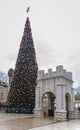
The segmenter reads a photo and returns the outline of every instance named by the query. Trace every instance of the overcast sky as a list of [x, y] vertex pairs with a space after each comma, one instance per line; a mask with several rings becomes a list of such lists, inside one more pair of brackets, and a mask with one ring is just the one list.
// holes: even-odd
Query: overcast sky
[[26, 10], [28, 6], [30, 7], [30, 11], [29, 15], [31, 23], [32, 33], [34, 41], [34, 43], [36, 51], [37, 60], [39, 68], [40, 69], [48, 70], [46, 69], [51, 68], [52, 68], [54, 72], [56, 66], [60, 65], [64, 65], [64, 69], [67, 69], [67, 71], [71, 71], [73, 74], [73, 79], [75, 83], [79, 83], [80, 79], [80, 0], [13, 0], [0, 0], [0, 70], [2, 70], [7, 73], [10, 67], [11, 68], [15, 68], [15, 64], [23, 33], [25, 23], [27, 15]]

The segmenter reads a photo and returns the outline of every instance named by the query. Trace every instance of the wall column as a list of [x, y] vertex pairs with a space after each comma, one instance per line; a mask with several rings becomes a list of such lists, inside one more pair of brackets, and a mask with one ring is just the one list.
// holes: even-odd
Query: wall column
[[64, 89], [64, 85], [60, 84], [57, 84], [56, 95], [56, 105], [55, 118], [58, 120], [66, 120], [66, 116], [65, 103], [65, 96]]
[[35, 98], [35, 103], [34, 116], [37, 117], [43, 117], [44, 116], [42, 108], [42, 106], [41, 102], [42, 104], [41, 100], [40, 91], [40, 87], [38, 86], [36, 87]]

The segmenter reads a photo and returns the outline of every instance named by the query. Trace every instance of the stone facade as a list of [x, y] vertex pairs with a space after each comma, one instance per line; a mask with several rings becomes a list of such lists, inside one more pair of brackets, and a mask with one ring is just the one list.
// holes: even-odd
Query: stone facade
[[40, 70], [38, 73], [38, 77], [37, 81], [38, 83], [36, 89], [35, 105], [34, 114], [35, 117], [51, 116], [55, 116], [53, 117], [59, 120], [66, 120], [70, 116], [71, 118], [70, 114], [73, 113], [74, 109], [73, 111], [74, 105], [74, 90], [72, 86], [73, 86], [72, 74], [71, 72], [67, 72], [63, 67], [62, 65], [56, 67], [56, 71], [53, 72], [52, 69], [48, 69], [48, 73], [45, 73], [44, 70]]
[[8, 87], [5, 83], [1, 82], [0, 85], [0, 102], [5, 102], [7, 99], [8, 91]]

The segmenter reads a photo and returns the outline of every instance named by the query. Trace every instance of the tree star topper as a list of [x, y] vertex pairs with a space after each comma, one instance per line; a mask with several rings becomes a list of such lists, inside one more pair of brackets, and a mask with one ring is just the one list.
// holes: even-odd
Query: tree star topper
[[27, 12], [28, 13], [30, 9], [30, 7], [27, 7], [26, 13]]

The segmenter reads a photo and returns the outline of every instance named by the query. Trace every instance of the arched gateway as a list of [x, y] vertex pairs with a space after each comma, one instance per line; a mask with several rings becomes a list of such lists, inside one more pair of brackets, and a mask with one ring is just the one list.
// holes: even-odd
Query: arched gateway
[[44, 71], [43, 70], [39, 71], [38, 76], [38, 83], [36, 89], [35, 105], [34, 114], [35, 117], [52, 116], [59, 120], [66, 120], [68, 118], [72, 118], [73, 109], [74, 105], [74, 90], [72, 86], [73, 84], [72, 77], [72, 73], [70, 72], [66, 72], [66, 70], [62, 68], [64, 67], [61, 65], [56, 67], [56, 71], [54, 72], [52, 72], [52, 69], [48, 69], [48, 73], [44, 73]]

